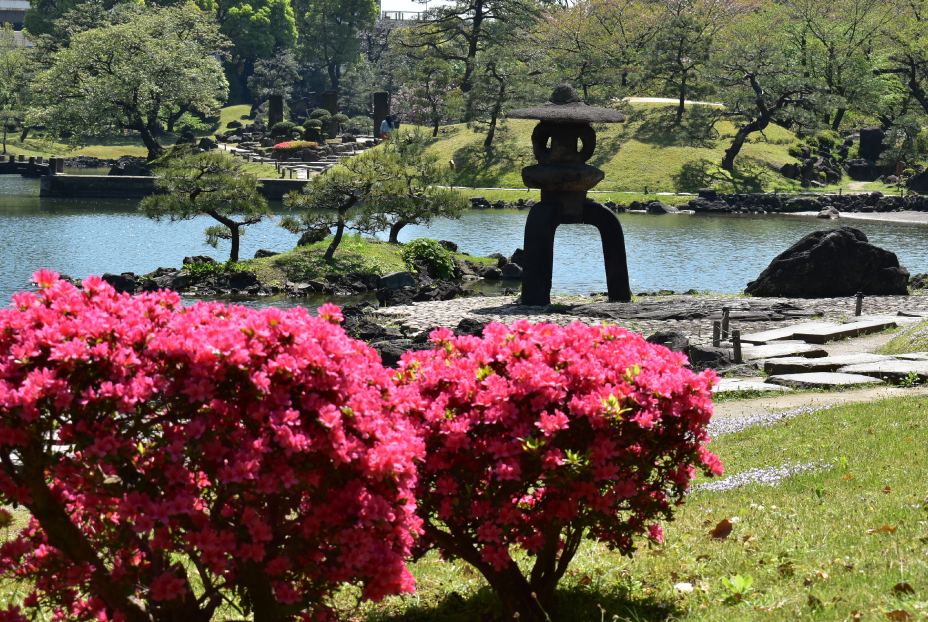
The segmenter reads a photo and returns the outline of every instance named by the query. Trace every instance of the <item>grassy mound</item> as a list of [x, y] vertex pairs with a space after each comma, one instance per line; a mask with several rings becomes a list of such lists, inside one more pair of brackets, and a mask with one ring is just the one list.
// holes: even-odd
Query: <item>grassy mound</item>
[[[267, 285], [284, 285], [287, 281], [300, 282], [323, 279], [328, 274], [366, 273], [382, 275], [407, 269], [402, 257], [403, 246], [376, 241], [355, 235], [343, 237], [331, 263], [324, 261], [323, 256], [331, 241], [330, 238], [312, 245], [297, 248], [291, 251], [270, 257], [244, 261], [239, 264], [249, 269], [254, 270], [261, 282]], [[482, 263], [496, 263], [496, 259], [467, 256], [461, 253], [452, 253], [457, 258]]]
[[[795, 160], [786, 150], [798, 141], [794, 134], [773, 124], [762, 134], [754, 134], [739, 156], [733, 174], [718, 168], [725, 151], [737, 128], [729, 121], [721, 121], [710, 131], [698, 109], [680, 127], [673, 124], [673, 105], [640, 103], [626, 105], [627, 123], [597, 126], [597, 149], [589, 164], [601, 168], [607, 176], [595, 189], [620, 191], [643, 192], [646, 186], [650, 192], [692, 191], [707, 186], [723, 191], [741, 192], [784, 191], [799, 189], [798, 183], [784, 178], [773, 169]], [[508, 120], [498, 131], [493, 145], [489, 149], [483, 148], [484, 132], [476, 133], [463, 125], [443, 127], [429, 151], [443, 159], [454, 159], [458, 185], [466, 187], [522, 188], [521, 168], [534, 163], [529, 137], [536, 121]]]
[[895, 337], [880, 349], [878, 351], [879, 354], [893, 355], [928, 351], [928, 320], [926, 320], [903, 330]]
[[[928, 470], [928, 434], [923, 415], [928, 406], [926, 398], [906, 397], [875, 403], [859, 403], [803, 414], [768, 425], [715, 434], [710, 449], [719, 454], [726, 468], [724, 477], [709, 481], [735, 484], [724, 490], [694, 492], [666, 529], [663, 547], [643, 547], [629, 560], [595, 543], [584, 544], [559, 588], [558, 622], [585, 622], [604, 620], [794, 621], [799, 620], [924, 620], [928, 585], [928, 535], [925, 478], [910, 476]], [[461, 562], [430, 555], [412, 565], [419, 592], [411, 598], [390, 597], [379, 605], [365, 604], [366, 614], [358, 619], [384, 622], [390, 620], [460, 622], [492, 619], [499, 606], [481, 578]], [[730, 533], [717, 540], [710, 534], [722, 520], [730, 521]], [[340, 598], [347, 611], [355, 604], [348, 590]], [[776, 485], [752, 483], [751, 476], [759, 476]]]

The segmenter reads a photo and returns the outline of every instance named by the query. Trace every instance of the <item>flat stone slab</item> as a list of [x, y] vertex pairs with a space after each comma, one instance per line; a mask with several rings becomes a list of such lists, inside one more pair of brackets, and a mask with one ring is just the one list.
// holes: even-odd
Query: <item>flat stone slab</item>
[[739, 379], [735, 378], [721, 378], [718, 382], [712, 389], [713, 393], [722, 393], [736, 391], [761, 391], [765, 392], [776, 391], [786, 391], [793, 390], [788, 387], [768, 384], [763, 382]]
[[839, 324], [831, 322], [809, 322], [785, 327], [741, 336], [742, 343], [759, 344], [766, 344], [772, 341], [788, 340], [793, 339], [794, 334], [798, 331], [816, 329], [822, 327], [835, 327]]
[[904, 317], [920, 318], [923, 319], [928, 318], [928, 311], [912, 310], [907, 310], [905, 311], [899, 311], [897, 316]]
[[928, 352], [919, 352], [915, 353], [911, 353], [894, 355], [894, 357], [898, 359], [918, 361], [928, 361]]
[[867, 321], [893, 321], [899, 326], [908, 326], [917, 324], [925, 318], [908, 316], [901, 314], [904, 312], [900, 312], [895, 315], [878, 314], [870, 315], [865, 314], [861, 316], [855, 317], [844, 323]]
[[794, 357], [815, 358], [828, 357], [827, 351], [819, 347], [795, 341], [790, 342], [775, 342], [764, 345], [751, 346], [747, 345], [742, 346], [742, 358], [746, 360], [767, 359], [781, 357]]
[[794, 333], [794, 338], [805, 341], [809, 343], [820, 344], [840, 339], [851, 338], [882, 331], [888, 328], [894, 328], [899, 325], [893, 319], [877, 320], [854, 322], [826, 327], [803, 329]]
[[776, 385], [785, 386], [796, 389], [833, 388], [867, 384], [883, 384], [882, 380], [866, 375], [847, 373], [823, 372], [786, 374], [769, 376], [765, 382]]
[[897, 360], [883, 362], [859, 364], [842, 367], [838, 371], [846, 373], [860, 374], [886, 380], [892, 383], [897, 383], [904, 379], [908, 378], [910, 374], [915, 373], [921, 381], [928, 379], [928, 360]]
[[893, 357], [889, 356], [865, 353], [817, 358], [789, 357], [768, 359], [764, 361], [763, 371], [773, 375], [798, 374], [820, 372], [833, 372], [842, 367], [856, 364], [873, 363], [893, 360]]

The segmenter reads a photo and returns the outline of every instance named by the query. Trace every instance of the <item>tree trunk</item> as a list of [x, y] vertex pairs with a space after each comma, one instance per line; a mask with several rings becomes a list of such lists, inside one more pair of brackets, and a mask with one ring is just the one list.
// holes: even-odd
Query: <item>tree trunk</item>
[[408, 224], [405, 220], [399, 220], [392, 224], [390, 228], [389, 237], [389, 243], [398, 244], [398, 235], [402, 228]]
[[339, 90], [340, 82], [340, 68], [339, 64], [335, 63], [330, 63], [327, 67], [328, 74], [330, 81], [331, 85], [331, 89], [336, 91]]
[[679, 103], [676, 115], [676, 124], [679, 125], [682, 121], [682, 117], [684, 113], [686, 92], [686, 72], [682, 73], [679, 96]]
[[176, 123], [183, 115], [188, 110], [188, 106], [180, 106], [178, 110], [174, 113], [169, 113], [167, 121], [167, 132], [174, 132], [174, 128]]
[[255, 561], [251, 560], [244, 564], [244, 568], [240, 570], [242, 581], [249, 595], [254, 613], [254, 622], [281, 622], [283, 618], [279, 604], [274, 595], [272, 584], [262, 565], [258, 565]]
[[503, 101], [505, 96], [505, 82], [501, 79], [499, 82], [500, 86], [496, 101], [492, 110], [490, 123], [487, 136], [483, 144], [485, 148], [491, 147], [495, 134], [498, 118], [502, 110]]
[[841, 123], [846, 112], [846, 109], [842, 108], [839, 108], [836, 113], [831, 125], [831, 130], [838, 131]]
[[737, 132], [731, 146], [725, 150], [725, 154], [722, 160], [721, 167], [725, 170], [730, 171], [734, 171], [734, 162], [735, 158], [739, 153], [749, 135], [758, 129], [756, 119], [740, 127]]
[[145, 146], [148, 150], [148, 154], [147, 159], [150, 161], [159, 157], [165, 152], [155, 137], [152, 129], [145, 124], [140, 122], [136, 124], [136, 128], [140, 133], [142, 141]]
[[231, 242], [230, 261], [235, 262], [239, 261], [240, 232], [239, 225], [230, 226], [231, 238]]
[[21, 143], [22, 142], [25, 141], [32, 128], [30, 127], [24, 127], [19, 139]]
[[335, 236], [327, 249], [323, 257], [324, 261], [330, 262], [334, 259], [334, 254], [342, 238], [345, 226], [345, 222], [343, 218], [339, 218], [336, 229]]

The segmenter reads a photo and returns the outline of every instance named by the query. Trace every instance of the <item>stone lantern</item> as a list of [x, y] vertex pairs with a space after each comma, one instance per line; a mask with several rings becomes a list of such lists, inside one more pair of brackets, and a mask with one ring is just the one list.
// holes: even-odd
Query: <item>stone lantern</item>
[[555, 89], [549, 101], [543, 105], [515, 110], [509, 113], [509, 118], [540, 120], [532, 134], [533, 154], [539, 163], [522, 169], [523, 182], [527, 187], [541, 189], [541, 201], [530, 209], [525, 228], [522, 305], [549, 305], [552, 282], [554, 236], [558, 225], [578, 223], [592, 225], [600, 229], [605, 263], [609, 301], [631, 301], [623, 231], [617, 216], [603, 205], [588, 198], [586, 193], [604, 178], [604, 171], [584, 163], [593, 155], [597, 138], [591, 123], [620, 123], [625, 121], [625, 116], [614, 110], [585, 105], [570, 85], [562, 84]]

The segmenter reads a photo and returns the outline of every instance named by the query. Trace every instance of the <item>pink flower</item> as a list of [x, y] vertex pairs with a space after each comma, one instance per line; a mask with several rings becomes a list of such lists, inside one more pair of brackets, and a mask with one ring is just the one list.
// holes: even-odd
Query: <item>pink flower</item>
[[170, 600], [185, 595], [187, 591], [184, 580], [173, 576], [169, 571], [160, 575], [151, 581], [150, 588], [151, 598], [156, 601], [163, 601]]
[[664, 534], [663, 529], [660, 525], [656, 524], [651, 524], [648, 529], [649, 532], [648, 537], [655, 541], [659, 544], [663, 544], [664, 540]]

